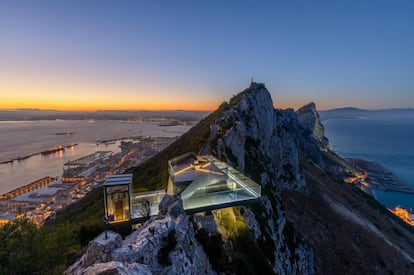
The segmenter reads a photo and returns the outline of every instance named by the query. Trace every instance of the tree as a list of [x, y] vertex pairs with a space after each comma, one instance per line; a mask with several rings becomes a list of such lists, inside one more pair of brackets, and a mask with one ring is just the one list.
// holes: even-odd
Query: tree
[[22, 219], [10, 223], [0, 227], [0, 274], [61, 274], [67, 266], [67, 261], [73, 255], [69, 254], [79, 245], [73, 242], [73, 231], [69, 226], [61, 225], [53, 228], [47, 227], [38, 228], [35, 224], [26, 219]]
[[150, 218], [151, 214], [151, 208], [153, 203], [149, 200], [143, 200], [139, 206], [138, 209], [138, 213], [147, 220]]

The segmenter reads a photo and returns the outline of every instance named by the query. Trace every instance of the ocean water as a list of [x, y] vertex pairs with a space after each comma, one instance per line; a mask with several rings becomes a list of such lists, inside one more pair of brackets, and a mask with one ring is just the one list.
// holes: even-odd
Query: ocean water
[[[348, 158], [360, 158], [376, 162], [393, 172], [397, 176], [410, 185], [414, 186], [414, 120], [400, 117], [387, 119], [383, 118], [366, 118], [344, 119], [337, 119], [327, 120], [322, 122], [325, 127], [326, 135], [330, 141], [333, 150], [341, 156]], [[375, 193], [378, 200], [385, 205], [392, 207], [399, 205], [408, 208], [414, 208], [414, 195], [395, 192], [384, 192], [376, 189]]]
[[[60, 176], [63, 171], [63, 164], [67, 162], [98, 151], [121, 151], [118, 147], [119, 143], [110, 145], [96, 145], [96, 140], [106, 140], [131, 136], [174, 137], [179, 136], [188, 131], [191, 126], [160, 126], [155, 122], [102, 121], [96, 121], [92, 123], [87, 121], [74, 121], [58, 120], [56, 121], [6, 121], [0, 122], [0, 161], [4, 161], [10, 158], [14, 158], [40, 152], [57, 145], [68, 145], [72, 143], [78, 143], [78, 145], [65, 151], [45, 156], [41, 155], [37, 155], [25, 160], [4, 164], [0, 164], [0, 194], [2, 194], [46, 176]], [[63, 133], [65, 132], [73, 132], [73, 135], [55, 135], [55, 133]]]

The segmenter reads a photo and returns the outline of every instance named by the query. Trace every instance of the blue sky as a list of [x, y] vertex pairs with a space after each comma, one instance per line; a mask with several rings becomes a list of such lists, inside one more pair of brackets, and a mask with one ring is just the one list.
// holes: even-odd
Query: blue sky
[[256, 81], [265, 83], [272, 94], [275, 106], [282, 108], [291, 107], [296, 108], [313, 100], [320, 109], [348, 106], [367, 108], [414, 107], [414, 1], [309, 1], [1, 1], [0, 6], [0, 80], [0, 108], [26, 107], [39, 108], [70, 109], [212, 109], [249, 85], [252, 75]]

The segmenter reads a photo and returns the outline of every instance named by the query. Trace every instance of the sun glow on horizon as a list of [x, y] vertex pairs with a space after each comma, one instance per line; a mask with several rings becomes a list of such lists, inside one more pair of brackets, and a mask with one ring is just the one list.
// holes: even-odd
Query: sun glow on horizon
[[212, 98], [205, 94], [200, 98], [198, 93], [191, 96], [191, 91], [179, 91], [173, 88], [167, 89], [163, 87], [138, 87], [136, 88], [131, 85], [119, 85], [104, 83], [77, 83], [75, 82], [50, 79], [46, 80], [40, 78], [30, 77], [26, 77], [24, 82], [12, 77], [4, 80], [0, 87], [0, 109], [6, 109], [10, 110], [21, 109], [33, 109], [67, 111], [100, 111], [105, 110], [140, 111], [164, 111], [175, 110], [198, 111], [212, 111], [216, 109], [221, 102], [220, 99]]

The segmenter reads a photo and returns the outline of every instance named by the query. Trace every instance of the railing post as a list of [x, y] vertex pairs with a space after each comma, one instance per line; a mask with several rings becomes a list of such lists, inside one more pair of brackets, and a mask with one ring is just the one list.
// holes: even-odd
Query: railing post
[[107, 230], [108, 220], [106, 216], [104, 216], [103, 221], [104, 230], [105, 234], [105, 239], [106, 241], [108, 237], [107, 234]]

